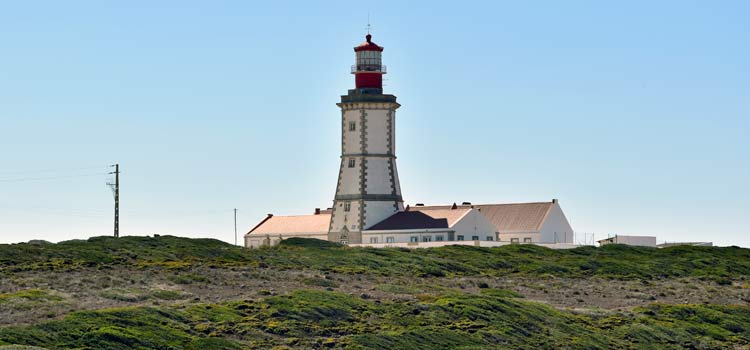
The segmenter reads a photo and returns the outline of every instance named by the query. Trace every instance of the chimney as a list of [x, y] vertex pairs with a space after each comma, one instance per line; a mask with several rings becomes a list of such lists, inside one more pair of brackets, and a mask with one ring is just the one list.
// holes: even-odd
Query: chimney
[[457, 209], [458, 207], [456, 203], [454, 202], [451, 208], [453, 210]]
[[410, 205], [407, 205], [405, 209], [405, 211], [409, 211], [410, 209]]
[[465, 205], [469, 205], [469, 206], [473, 204], [470, 202], [463, 202], [462, 205], [467, 206]]
[[274, 215], [269, 213], [268, 215], [267, 213], [267, 218], [270, 218], [274, 216]]
[[557, 203], [558, 200], [556, 199], [552, 199], [552, 203]]
[[416, 205], [414, 206], [421, 207], [426, 206], [422, 203], [416, 203]]
[[320, 215], [321, 211], [321, 209], [319, 208], [315, 208], [314, 214], [316, 215]]

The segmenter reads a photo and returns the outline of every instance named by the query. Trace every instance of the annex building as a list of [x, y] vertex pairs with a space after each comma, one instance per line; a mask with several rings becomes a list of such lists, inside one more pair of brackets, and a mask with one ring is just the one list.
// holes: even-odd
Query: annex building
[[396, 111], [400, 106], [395, 95], [383, 94], [382, 81], [387, 68], [382, 63], [383, 48], [372, 41], [372, 36], [368, 34], [365, 42], [354, 48], [356, 63], [351, 70], [355, 77], [355, 88], [348, 91], [337, 104], [341, 110], [341, 161], [337, 179], [337, 186], [332, 207], [326, 210], [316, 209], [313, 214], [294, 216], [277, 216], [270, 214], [245, 235], [245, 246], [251, 248], [274, 245], [287, 238], [296, 237], [315, 238], [352, 245], [370, 245], [374, 246], [429, 243], [430, 246], [463, 242], [553, 243], [573, 244], [573, 230], [556, 199], [549, 202], [475, 205], [464, 201], [461, 205], [429, 206], [422, 205], [404, 206], [396, 163], [395, 147]]

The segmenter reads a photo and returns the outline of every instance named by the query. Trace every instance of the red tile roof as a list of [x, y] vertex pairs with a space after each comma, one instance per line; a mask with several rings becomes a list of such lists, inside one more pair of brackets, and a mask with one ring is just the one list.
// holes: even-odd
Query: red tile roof
[[329, 228], [331, 214], [327, 213], [323, 213], [316, 215], [290, 216], [270, 216], [265, 219], [248, 233], [248, 235], [265, 234], [292, 233], [327, 233]]
[[[536, 202], [534, 203], [491, 204], [473, 205], [459, 205], [458, 208], [476, 208], [494, 225], [499, 232], [527, 232], [540, 231], [548, 214], [554, 203], [552, 202]], [[412, 207], [408, 210], [420, 210], [448, 209], [452, 206], [421, 206], [417, 207]]]

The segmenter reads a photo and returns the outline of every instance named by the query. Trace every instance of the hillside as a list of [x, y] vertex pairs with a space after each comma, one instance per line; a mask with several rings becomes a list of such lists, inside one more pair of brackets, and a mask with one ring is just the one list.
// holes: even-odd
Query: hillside
[[103, 237], [58, 243], [0, 245], [0, 349], [32, 349], [20, 345], [48, 349], [307, 349], [311, 348], [404, 349], [750, 349], [750, 250], [741, 248], [675, 247], [661, 250], [620, 246], [586, 247], [570, 250], [553, 250], [527, 245], [486, 248], [455, 246], [425, 250], [349, 248], [315, 240], [293, 239], [276, 248], [246, 250], [214, 240], [165, 237]]

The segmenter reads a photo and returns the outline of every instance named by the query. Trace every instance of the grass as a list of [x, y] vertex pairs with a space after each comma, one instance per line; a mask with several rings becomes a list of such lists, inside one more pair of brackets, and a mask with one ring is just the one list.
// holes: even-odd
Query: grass
[[[692, 277], [747, 288], [750, 271], [750, 250], [736, 247], [676, 247], [656, 249], [611, 245], [599, 248], [585, 247], [569, 250], [555, 250], [529, 245], [513, 245], [496, 248], [453, 246], [420, 250], [353, 248], [316, 240], [291, 239], [274, 248], [247, 250], [214, 240], [161, 237], [96, 238], [52, 244], [24, 244], [0, 245], [0, 276], [11, 278], [18, 272], [53, 271], [60, 274], [74, 270], [97, 276], [120, 264], [165, 274], [171, 283], [201, 288], [212, 281], [195, 267], [221, 268], [248, 267], [263, 269], [308, 271], [298, 281], [314, 290], [294, 290], [278, 296], [266, 290], [260, 300], [242, 300], [217, 304], [181, 302], [160, 306], [161, 302], [188, 299], [190, 294], [172, 290], [112, 288], [101, 291], [103, 297], [124, 302], [152, 301], [158, 306], [71, 312], [62, 319], [32, 325], [0, 328], [0, 350], [31, 346], [49, 349], [308, 349], [312, 348], [361, 349], [738, 349], [750, 349], [750, 306], [654, 304], [625, 312], [586, 312], [561, 310], [528, 300], [513, 292], [493, 288], [487, 282], [478, 282], [473, 293], [450, 289], [433, 282], [438, 277], [490, 278], [516, 276], [548, 281], [551, 277], [621, 279], [635, 279], [647, 284], [650, 280]], [[340, 287], [338, 280], [329, 279], [330, 272], [348, 274], [355, 280], [364, 273], [391, 282], [374, 286], [379, 291], [406, 296], [392, 301], [328, 291]], [[38, 288], [0, 294], [0, 306], [62, 301], [61, 297]]]
[[29, 289], [11, 293], [4, 293], [0, 294], [0, 304], [12, 303], [31, 304], [35, 303], [52, 301], [52, 302], [64, 300], [62, 298], [56, 295], [51, 294], [47, 291], [36, 289]]
[[212, 239], [194, 239], [163, 236], [159, 237], [97, 237], [84, 241], [69, 241], [56, 244], [24, 244], [0, 245], [0, 273], [7, 275], [15, 272], [40, 270], [63, 271], [74, 269], [107, 269], [110, 265], [129, 264], [138, 268], [162, 268], [175, 271], [172, 281], [179, 284], [206, 283], [206, 277], [187, 273], [191, 268], [200, 265], [212, 267], [250, 266], [291, 270], [312, 270], [353, 274], [373, 274], [385, 276], [416, 276], [425, 278], [449, 276], [507, 276], [511, 275], [534, 276], [587, 277], [594, 276], [617, 279], [652, 279], [686, 277], [696, 277], [712, 280], [720, 284], [729, 284], [741, 280], [750, 273], [750, 250], [736, 247], [701, 247], [679, 246], [662, 249], [609, 245], [600, 248], [582, 247], [570, 250], [556, 250], [530, 245], [512, 245], [495, 248], [456, 246], [415, 250], [399, 249], [351, 248], [324, 241], [305, 239], [288, 239], [280, 246], [264, 249], [248, 250]]
[[584, 315], [558, 310], [542, 304], [521, 300], [512, 292], [488, 288], [479, 294], [445, 293], [425, 301], [378, 302], [340, 293], [308, 290], [298, 290], [285, 295], [267, 297], [261, 300], [187, 306], [123, 308], [70, 314], [65, 319], [32, 326], [0, 329], [0, 345], [17, 344], [47, 348], [168, 349], [267, 349], [271, 348], [424, 349], [720, 349], [747, 347], [750, 343], [750, 306], [669, 305], [657, 304], [631, 312], [601, 315]]

